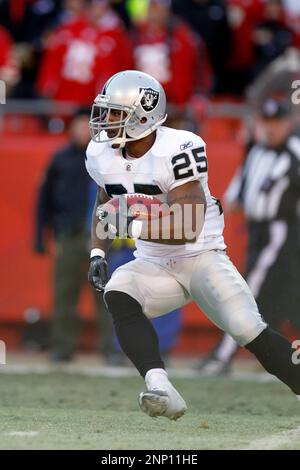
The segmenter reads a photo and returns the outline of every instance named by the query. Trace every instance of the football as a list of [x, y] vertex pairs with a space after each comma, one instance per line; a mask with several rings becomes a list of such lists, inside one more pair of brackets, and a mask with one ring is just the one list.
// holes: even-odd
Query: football
[[139, 218], [141, 220], [150, 220], [155, 218], [159, 218], [169, 213], [167, 205], [163, 203], [157, 198], [153, 196], [149, 195], [133, 193], [134, 194], [125, 194], [113, 198], [105, 204], [101, 206], [101, 210], [106, 212], [110, 214], [117, 212], [123, 212], [123, 214], [126, 210], [129, 217]]

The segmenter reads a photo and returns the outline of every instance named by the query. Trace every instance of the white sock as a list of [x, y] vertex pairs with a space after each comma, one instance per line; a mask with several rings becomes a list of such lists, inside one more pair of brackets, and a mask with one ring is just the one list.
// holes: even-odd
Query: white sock
[[167, 382], [169, 382], [167, 373], [164, 369], [158, 368], [154, 368], [156, 369], [151, 369], [146, 373], [145, 380], [148, 391], [149, 390], [162, 387]]
[[296, 397], [300, 402], [300, 395], [296, 395]]

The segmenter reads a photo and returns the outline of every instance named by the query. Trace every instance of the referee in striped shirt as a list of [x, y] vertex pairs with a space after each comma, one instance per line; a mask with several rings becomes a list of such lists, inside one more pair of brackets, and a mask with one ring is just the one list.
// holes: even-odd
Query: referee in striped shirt
[[[251, 147], [242, 166], [238, 169], [227, 190], [224, 199], [225, 209], [228, 213], [242, 207], [248, 224], [249, 242], [247, 257], [246, 279], [256, 299], [260, 312], [272, 329], [279, 330], [283, 321], [288, 321], [300, 333], [300, 166], [300, 138], [294, 130], [290, 104], [286, 101], [271, 98], [264, 101], [260, 109], [257, 123], [260, 134], [261, 142]], [[228, 334], [224, 334], [221, 340], [207, 358], [197, 366], [203, 375], [221, 375], [229, 372], [231, 361], [239, 347]]]

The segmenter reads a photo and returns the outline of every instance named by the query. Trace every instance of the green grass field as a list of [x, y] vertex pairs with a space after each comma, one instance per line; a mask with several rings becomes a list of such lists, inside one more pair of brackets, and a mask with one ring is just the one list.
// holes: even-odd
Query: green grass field
[[143, 388], [143, 381], [138, 378], [123, 378], [89, 377], [81, 375], [58, 373], [47, 374], [30, 374], [26, 375], [4, 374], [0, 376], [1, 449], [157, 449], [239, 449], [243, 448], [300, 449], [300, 405], [287, 388], [279, 383], [260, 383], [235, 381], [228, 379], [178, 379], [173, 381], [185, 398], [189, 407], [188, 413], [176, 423], [163, 418], [151, 419], [140, 411], [137, 402], [137, 395]]

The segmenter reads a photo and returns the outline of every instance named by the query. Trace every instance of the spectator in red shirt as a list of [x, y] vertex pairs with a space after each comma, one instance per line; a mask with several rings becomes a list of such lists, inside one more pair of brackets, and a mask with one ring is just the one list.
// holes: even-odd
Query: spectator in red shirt
[[153, 76], [162, 84], [166, 92], [169, 103], [179, 106], [186, 105], [196, 91], [209, 92], [211, 85], [211, 71], [205, 48], [200, 39], [190, 30], [188, 26], [178, 20], [171, 14], [169, 0], [150, 0], [148, 12], [145, 22], [136, 26], [133, 33], [134, 45], [135, 68]]
[[37, 83], [37, 88], [40, 95], [58, 100], [74, 102], [78, 104], [90, 104], [105, 82], [111, 75], [123, 69], [132, 68], [131, 46], [119, 18], [112, 10], [107, 0], [92, 0], [86, 10], [86, 14], [72, 21], [64, 23], [55, 30], [50, 37], [43, 57]]
[[0, 26], [0, 80], [4, 81], [6, 85], [6, 91], [8, 94], [11, 89], [18, 81], [20, 77], [19, 74], [19, 70], [17, 62], [14, 56], [13, 49], [13, 43], [9, 33], [4, 27]]

